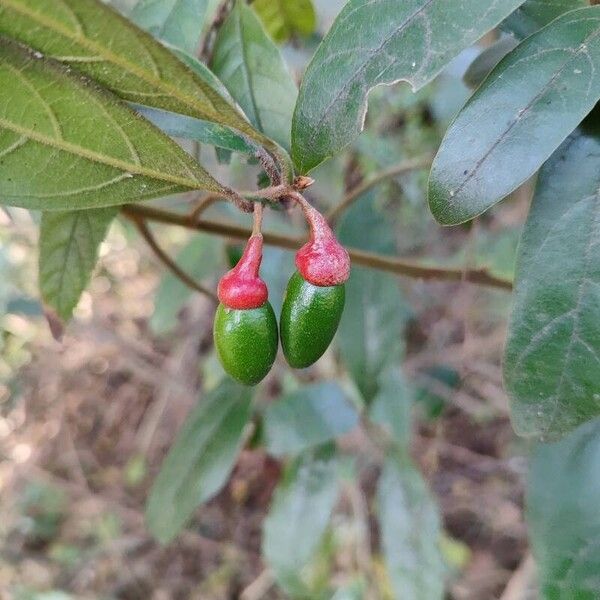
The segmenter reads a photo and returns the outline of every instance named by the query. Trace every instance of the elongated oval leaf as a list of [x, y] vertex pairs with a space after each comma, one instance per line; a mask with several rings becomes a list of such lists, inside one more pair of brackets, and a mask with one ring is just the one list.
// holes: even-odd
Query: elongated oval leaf
[[590, 111], [600, 96], [600, 5], [570, 12], [527, 39], [500, 62], [462, 110], [448, 130], [432, 167], [429, 190], [430, 207], [437, 220], [445, 224], [457, 224], [475, 217], [503, 198], [534, 174], [542, 164]]
[[536, 192], [521, 242], [517, 268], [515, 304], [510, 324], [505, 363], [505, 382], [512, 401], [512, 419], [518, 433], [531, 436], [560, 436], [586, 420], [600, 414], [600, 270], [598, 260], [600, 245], [600, 124], [586, 123], [585, 127], [579, 130], [562, 145], [544, 167], [539, 176]]
[[254, 125], [285, 148], [290, 148], [290, 130], [293, 111], [297, 95], [297, 89], [279, 51], [267, 34], [254, 11], [243, 2], [238, 1], [231, 13], [219, 31], [216, 39], [211, 66], [213, 71], [225, 85], [231, 94]]
[[269, 406], [264, 414], [264, 435], [267, 449], [273, 454], [278, 455], [297, 453], [333, 440], [355, 428], [358, 423], [358, 414], [352, 405], [348, 402], [342, 389], [335, 382], [322, 382], [315, 384], [304, 386], [297, 391], [285, 396]]
[[537, 575], [540, 586], [540, 597], [555, 600], [592, 600], [600, 597], [600, 513], [598, 509], [600, 502], [600, 421], [596, 420], [581, 427], [559, 443], [538, 445], [532, 458], [528, 478], [527, 505], [526, 517], [534, 554], [538, 566]]
[[41, 294], [45, 304], [52, 308], [59, 318], [66, 322], [69, 318], [88, 284], [97, 261], [99, 246], [104, 239], [109, 227], [118, 211], [115, 207], [91, 210], [45, 212], [42, 216], [39, 243], [39, 285]]
[[166, 543], [173, 539], [182, 529], [196, 507], [216, 494], [225, 483], [235, 463], [243, 438], [242, 434], [250, 415], [251, 389], [225, 379], [218, 387], [202, 398], [199, 405], [189, 416], [163, 463], [151, 490], [146, 509], [146, 518], [149, 529], [159, 541]]
[[164, 46], [99, 0], [55, 0], [51, 1], [29, 0], [0, 0], [0, 33], [19, 40], [42, 53], [65, 63], [94, 79], [126, 100], [218, 123], [238, 129], [258, 141], [265, 142], [264, 137], [254, 130], [246, 120], [208, 84], [188, 69]]
[[589, 0], [528, 0], [505, 20], [501, 25], [502, 30], [509, 31], [517, 37], [523, 39], [534, 33], [549, 23], [556, 18], [569, 11], [589, 6]]
[[433, 79], [461, 50], [469, 46], [513, 11], [524, 0], [498, 0], [494, 2], [483, 2], [479, 0], [409, 0], [401, 2], [397, 0], [349, 0], [317, 51], [305, 74], [294, 115], [292, 134], [292, 156], [298, 171], [305, 173], [342, 149], [362, 130], [366, 109], [367, 93], [375, 86], [394, 83], [403, 80], [409, 82], [416, 91]]
[[70, 75], [62, 65], [40, 58], [11, 42], [0, 40], [0, 202], [21, 207], [51, 210], [65, 210], [108, 206], [202, 188], [218, 192], [223, 190], [222, 186], [176, 144], [148, 122], [140, 118], [113, 96], [85, 80]]
[[288, 40], [294, 35], [308, 36], [313, 33], [316, 27], [316, 15], [312, 0], [255, 0], [252, 5], [255, 10], [260, 17], [271, 36], [278, 42], [284, 42]]
[[173, 44], [192, 54], [197, 48], [207, 8], [207, 0], [139, 0], [130, 14], [133, 21], [156, 37]]
[[323, 536], [329, 522], [338, 494], [337, 461], [327, 449], [316, 452], [308, 452], [297, 459], [288, 468], [284, 477], [277, 487], [271, 508], [264, 524], [262, 551], [266, 560], [274, 571], [279, 582], [286, 588], [296, 589], [302, 586], [301, 570], [310, 560]]
[[441, 531], [439, 511], [421, 475], [406, 457], [392, 455], [387, 458], [379, 483], [377, 495], [379, 508], [379, 516], [383, 548], [389, 575], [395, 593], [398, 598], [409, 598], [413, 600], [441, 600], [444, 595], [444, 581], [445, 569], [439, 546]]

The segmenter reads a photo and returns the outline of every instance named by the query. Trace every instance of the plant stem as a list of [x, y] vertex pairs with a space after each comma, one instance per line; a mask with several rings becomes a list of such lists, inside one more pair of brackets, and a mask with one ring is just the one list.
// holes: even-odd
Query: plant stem
[[[512, 290], [512, 282], [492, 275], [485, 269], [459, 269], [424, 266], [415, 261], [405, 260], [394, 257], [381, 255], [352, 248], [347, 248], [348, 252], [354, 264], [413, 278], [428, 280], [463, 281], [495, 288], [507, 290]], [[124, 206], [121, 211], [130, 218], [135, 218], [163, 223], [201, 231], [212, 234], [243, 240], [247, 239], [252, 233], [251, 229], [233, 224], [206, 219], [202, 219], [192, 223], [188, 216], [148, 206], [135, 204]], [[301, 238], [294, 238], [272, 233], [263, 233], [264, 242], [271, 245], [296, 251], [305, 241]]]
[[404, 161], [377, 174], [371, 177], [366, 179], [348, 192], [341, 202], [330, 211], [327, 215], [327, 219], [330, 224], [334, 223], [357, 199], [370, 189], [386, 180], [415, 170], [424, 169], [430, 167], [432, 163], [432, 157], [428, 155]]
[[262, 231], [263, 211], [263, 206], [260, 202], [256, 202], [254, 209], [253, 221], [252, 236], [260, 236]]
[[179, 279], [187, 286], [196, 291], [206, 296], [217, 303], [219, 298], [214, 293], [197, 282], [181, 269], [166, 253], [159, 245], [148, 227], [143, 217], [138, 214], [133, 213], [123, 210], [123, 214], [133, 222], [142, 236], [159, 260]]

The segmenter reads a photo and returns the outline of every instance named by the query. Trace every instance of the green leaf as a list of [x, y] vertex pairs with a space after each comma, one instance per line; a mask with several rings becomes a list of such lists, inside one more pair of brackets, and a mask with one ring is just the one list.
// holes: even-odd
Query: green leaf
[[518, 41], [512, 36], [505, 36], [483, 50], [469, 66], [463, 77], [465, 84], [473, 89], [477, 88], [502, 59], [518, 45]]
[[505, 20], [501, 25], [502, 29], [509, 31], [520, 39], [524, 39], [568, 11], [589, 6], [589, 0], [528, 0]]
[[[194, 292], [170, 271], [165, 273], [161, 279], [154, 301], [154, 311], [150, 321], [150, 326], [153, 332], [159, 335], [167, 333], [176, 326], [178, 314]], [[201, 234], [196, 234], [177, 255], [176, 262], [183, 270], [196, 280], [201, 280], [215, 273], [222, 261], [222, 246], [214, 238]]]
[[439, 546], [441, 535], [440, 517], [438, 508], [421, 475], [406, 457], [390, 455], [387, 459], [379, 482], [377, 494], [382, 545], [389, 575], [395, 593], [398, 598], [409, 598], [413, 600], [441, 600], [444, 596], [444, 584], [445, 568]]
[[171, 541], [181, 530], [197, 506], [214, 496], [225, 484], [234, 465], [243, 440], [243, 432], [250, 416], [251, 390], [230, 380], [224, 380], [220, 385], [202, 398], [199, 405], [192, 411], [165, 459], [151, 489], [146, 509], [147, 524], [153, 535], [164, 544]]
[[0, 197], [3, 204], [47, 210], [67, 210], [115, 205], [202, 188], [218, 192], [223, 190], [222, 186], [176, 144], [152, 125], [140, 118], [114, 97], [85, 80], [73, 77], [58, 63], [42, 59], [7, 40], [0, 40]]
[[125, 100], [217, 123], [235, 128], [261, 143], [269, 144], [229, 103], [201, 78], [196, 75], [159, 42], [99, 0], [55, 0], [51, 2], [36, 0], [0, 0], [0, 33], [21, 41], [42, 53], [63, 62], [100, 83]]
[[44, 212], [41, 220], [39, 244], [39, 286], [44, 303], [53, 309], [60, 319], [68, 322], [82, 294], [88, 284], [97, 261], [99, 248], [118, 210], [114, 207], [93, 210]]
[[379, 380], [379, 389], [369, 409], [369, 418], [386, 430], [397, 445], [402, 449], [408, 449], [412, 428], [413, 391], [407, 383], [402, 373], [395, 366], [382, 373]]
[[559, 443], [538, 445], [533, 455], [529, 471], [526, 516], [540, 583], [541, 597], [554, 600], [590, 600], [600, 597], [600, 513], [598, 509], [600, 502], [600, 421], [596, 420], [581, 427]]
[[264, 524], [262, 550], [264, 558], [274, 571], [278, 580], [284, 587], [297, 588], [301, 586], [301, 570], [309, 563], [322, 539], [328, 524], [338, 496], [338, 467], [336, 459], [329, 452], [322, 451], [307, 453], [295, 460], [287, 469], [283, 478], [276, 489], [272, 505]]
[[131, 12], [130, 17], [136, 24], [150, 32], [153, 36], [175, 45], [190, 53], [196, 52], [207, 8], [207, 0], [139, 0]]
[[502, 60], [468, 102], [448, 130], [432, 167], [429, 189], [430, 207], [437, 220], [444, 224], [458, 224], [479, 215], [514, 190], [534, 173], [591, 110], [600, 96], [600, 5], [570, 12], [527, 39]]
[[512, 12], [524, 0], [501, 0], [491, 3], [478, 0], [412, 0], [400, 3], [396, 0], [349, 0], [318, 49], [305, 74], [294, 115], [292, 131], [292, 157], [298, 170], [303, 173], [311, 170], [327, 158], [339, 152], [355, 138], [363, 127], [368, 92], [375, 86], [394, 83], [403, 80], [409, 82], [416, 91], [434, 78], [459, 52], [473, 43]]
[[264, 24], [270, 35], [279, 43], [285, 42], [295, 35], [308, 37], [316, 30], [316, 15], [312, 0], [255, 0], [252, 5]]
[[275, 455], [294, 454], [333, 440], [355, 428], [358, 423], [358, 413], [348, 401], [342, 389], [335, 382], [322, 382], [304, 386], [298, 390], [283, 397], [266, 409], [264, 416], [264, 432], [267, 450]]
[[201, 143], [236, 152], [253, 155], [257, 149], [243, 137], [226, 127], [207, 121], [196, 119], [182, 115], [139, 105], [131, 104], [133, 109], [169, 136], [197, 141]]
[[600, 413], [600, 271], [597, 258], [600, 245], [600, 124], [588, 121], [559, 148], [541, 171], [531, 209], [521, 241], [517, 269], [515, 301], [509, 332], [505, 361], [505, 383], [512, 400], [512, 420], [518, 433], [530, 436], [559, 436]]
[[217, 33], [211, 66], [214, 72], [224, 84], [250, 120], [257, 128], [273, 139], [286, 149], [290, 148], [290, 126], [297, 93], [296, 86], [279, 51], [267, 34], [254, 11], [243, 2], [238, 1], [227, 19]]

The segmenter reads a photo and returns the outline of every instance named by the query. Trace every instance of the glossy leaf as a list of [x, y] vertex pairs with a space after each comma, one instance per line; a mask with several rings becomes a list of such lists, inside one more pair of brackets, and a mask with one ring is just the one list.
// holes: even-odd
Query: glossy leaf
[[287, 41], [294, 35], [307, 36], [311, 35], [316, 27], [316, 15], [312, 0], [255, 0], [252, 5], [264, 24], [270, 35], [279, 43]]
[[409, 446], [412, 427], [412, 419], [413, 393], [399, 369], [394, 365], [381, 374], [379, 381], [379, 389], [369, 409], [369, 418], [382, 427], [399, 447], [405, 450]]
[[501, 26], [504, 30], [509, 31], [520, 39], [524, 39], [568, 11], [589, 6], [589, 0], [528, 0], [503, 22]]
[[201, 78], [197, 76], [159, 42], [99, 0], [55, 0], [51, 2], [36, 0], [0, 0], [0, 33], [21, 41], [44, 54], [64, 62], [108, 88], [125, 100], [233, 127], [259, 141], [263, 139], [232, 106]]
[[469, 66], [463, 77], [465, 84], [473, 89], [478, 87], [500, 61], [504, 57], [518, 45], [518, 41], [513, 36], [505, 36], [483, 50]]
[[109, 227], [118, 211], [115, 207], [101, 209], [64, 212], [60, 211], [43, 213], [40, 227], [39, 250], [39, 286], [44, 303], [54, 311], [58, 317], [64, 321], [69, 320], [83, 292], [88, 284], [97, 261], [99, 248], [107, 233]]
[[358, 414], [346, 398], [342, 389], [335, 382], [322, 382], [317, 384], [307, 385], [269, 405], [264, 415], [264, 427], [265, 445], [270, 452], [275, 455], [294, 454], [333, 440], [355, 428], [358, 423]]
[[300, 572], [309, 562], [322, 539], [329, 522], [338, 495], [337, 462], [327, 450], [307, 453], [296, 460], [290, 465], [276, 490], [271, 508], [264, 524], [262, 549], [264, 558], [273, 570], [280, 583], [285, 587], [300, 587]]
[[534, 174], [542, 164], [590, 111], [600, 96], [600, 5], [570, 12], [527, 39], [502, 60], [468, 102], [448, 130], [432, 167], [429, 190], [430, 207], [437, 220], [445, 224], [457, 224], [475, 217], [503, 198]]
[[529, 470], [526, 517], [534, 554], [537, 564], [537, 575], [541, 592], [540, 597], [555, 600], [590, 600], [600, 597], [600, 514], [598, 510], [600, 503], [600, 421], [596, 420], [581, 427], [559, 443], [538, 445], [534, 453]]
[[4, 39], [0, 45], [0, 201], [5, 204], [49, 210], [65, 210], [115, 205], [201, 188], [221, 192], [223, 187], [175, 143], [149, 123], [135, 116], [133, 112], [114, 97], [85, 80], [71, 76], [62, 65], [41, 58]]
[[147, 524], [153, 535], [164, 544], [171, 541], [181, 530], [197, 506], [214, 496], [225, 484], [235, 463], [243, 438], [243, 432], [250, 415], [251, 393], [249, 389], [228, 379], [200, 399], [200, 403], [188, 417], [164, 461], [152, 487], [146, 509]]
[[197, 49], [207, 7], [207, 0], [138, 0], [129, 17], [137, 24], [148, 31], [154, 36], [181, 48], [186, 51], [192, 53]]
[[407, 80], [416, 91], [433, 79], [459, 52], [473, 43], [512, 12], [524, 0], [498, 0], [491, 2], [476, 0], [411, 0], [400, 3], [396, 0], [349, 0], [318, 49], [305, 74], [294, 115], [292, 139], [292, 156], [297, 169], [304, 174], [329, 157], [339, 152], [356, 137], [362, 129], [366, 110], [367, 93], [375, 86]]
[[[194, 292], [170, 271], [163, 274], [154, 299], [154, 311], [150, 320], [150, 327], [155, 334], [166, 334], [176, 326], [178, 314]], [[194, 279], [199, 281], [214, 274], [218, 269], [222, 260], [221, 244], [213, 238], [202, 234], [197, 234], [181, 249], [176, 258], [177, 264]]]
[[215, 43], [211, 68], [224, 84], [245, 113], [253, 125], [284, 147], [290, 148], [290, 126], [297, 93], [296, 86], [284, 62], [280, 52], [268, 35], [253, 10], [243, 2], [238, 1], [228, 18], [219, 30]]
[[413, 600], [441, 600], [444, 596], [444, 584], [445, 568], [439, 546], [441, 535], [440, 517], [438, 508], [421, 475], [406, 457], [391, 455], [387, 459], [379, 482], [377, 494], [382, 544], [387, 567], [392, 586], [398, 598], [409, 598]]
[[600, 413], [600, 271], [597, 258], [600, 247], [600, 125], [588, 121], [559, 148], [541, 171], [531, 209], [522, 238], [517, 267], [515, 302], [511, 320], [505, 362], [505, 382], [512, 401], [512, 419], [518, 433], [531, 436], [559, 436]]

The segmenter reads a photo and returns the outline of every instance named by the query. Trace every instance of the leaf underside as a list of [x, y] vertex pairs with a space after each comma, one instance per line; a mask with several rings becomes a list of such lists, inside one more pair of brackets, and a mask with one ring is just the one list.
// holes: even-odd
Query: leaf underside
[[99, 247], [105, 237], [109, 227], [118, 211], [116, 207], [89, 210], [44, 212], [41, 219], [39, 246], [39, 285], [41, 294], [45, 304], [53, 309], [60, 319], [67, 321], [72, 315], [73, 311], [89, 282], [97, 260]]
[[473, 43], [518, 7], [524, 0], [499, 0], [488, 2], [477, 0], [409, 0], [350, 0], [340, 14], [314, 56], [304, 77], [294, 115], [292, 131], [292, 156], [298, 171], [306, 173], [327, 158], [339, 152], [362, 130], [366, 107], [367, 94], [374, 86], [391, 84], [401, 80], [409, 82], [416, 91], [433, 79], [459, 52]]
[[125, 100], [211, 121], [238, 129], [257, 141], [265, 140], [241, 115], [206, 82], [192, 72], [164, 46], [147, 33], [98, 0], [0, 0], [0, 33], [18, 40], [48, 56], [65, 63], [103, 85]]
[[45, 59], [7, 40], [0, 40], [0, 201], [5, 204], [48, 210], [66, 210], [116, 205], [195, 189], [224, 190], [219, 184], [176, 144], [152, 125], [139, 117], [112, 95], [85, 79], [74, 77], [60, 64]]

